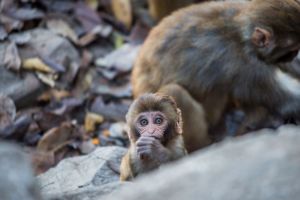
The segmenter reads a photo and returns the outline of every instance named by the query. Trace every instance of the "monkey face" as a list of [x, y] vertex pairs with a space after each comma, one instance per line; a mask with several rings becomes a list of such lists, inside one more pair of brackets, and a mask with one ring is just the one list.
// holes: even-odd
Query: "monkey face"
[[139, 114], [135, 122], [136, 129], [140, 135], [141, 136], [153, 137], [159, 140], [162, 140], [164, 136], [164, 134], [167, 129], [168, 125], [168, 121], [166, 117], [162, 112], [158, 111], [151, 111], [147, 112], [144, 112]]

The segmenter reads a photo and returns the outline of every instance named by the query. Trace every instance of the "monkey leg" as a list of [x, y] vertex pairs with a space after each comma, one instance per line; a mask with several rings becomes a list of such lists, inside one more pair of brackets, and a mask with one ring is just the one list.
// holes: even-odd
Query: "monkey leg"
[[164, 94], [172, 96], [175, 100], [182, 112], [183, 124], [183, 136], [187, 151], [190, 152], [197, 150], [202, 147], [206, 146], [212, 142], [208, 136], [207, 127], [207, 123], [205, 119], [205, 114], [202, 105], [198, 102], [191, 96], [187, 90], [177, 84], [170, 84], [162, 87], [158, 92]]

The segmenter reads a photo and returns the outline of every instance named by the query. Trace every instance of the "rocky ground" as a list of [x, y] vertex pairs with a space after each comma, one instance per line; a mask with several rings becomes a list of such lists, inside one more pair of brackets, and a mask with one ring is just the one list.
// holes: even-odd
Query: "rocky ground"
[[196, 199], [225, 200], [238, 200], [242, 199], [249, 200], [285, 200], [298, 199], [300, 192], [300, 172], [299, 145], [300, 141], [299, 128], [294, 126], [283, 126], [278, 131], [264, 130], [238, 138], [229, 139], [199, 151], [181, 160], [162, 167], [158, 170], [140, 177], [132, 183], [122, 183], [118, 181], [118, 174], [116, 167], [120, 164], [120, 159], [126, 149], [119, 147], [99, 147], [91, 154], [74, 158], [69, 158], [62, 161], [54, 168], [35, 178], [26, 157], [18, 147], [5, 144], [1, 144], [0, 152], [1, 172], [0, 177], [1, 181], [0, 185], [1, 199], [6, 200], [38, 200], [42, 199], [47, 200], [61, 200], [65, 199], [80, 200], [149, 199]]

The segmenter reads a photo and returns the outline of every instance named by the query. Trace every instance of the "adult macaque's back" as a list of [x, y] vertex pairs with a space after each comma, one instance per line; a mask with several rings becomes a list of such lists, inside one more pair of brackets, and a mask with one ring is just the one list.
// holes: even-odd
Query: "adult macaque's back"
[[242, 107], [247, 110], [253, 110], [258, 107], [262, 107], [272, 114], [285, 116], [298, 114], [300, 107], [300, 83], [288, 73], [295, 71], [291, 66], [287, 65], [297, 54], [300, 48], [300, 0], [254, 0], [250, 2], [229, 1], [225, 2], [212, 2], [195, 5], [182, 9], [165, 19], [151, 31], [142, 48], [134, 67], [132, 79], [134, 96], [136, 97], [146, 92], [155, 92], [159, 91], [173, 96], [176, 100], [183, 113], [185, 140], [187, 144], [187, 148], [191, 151], [210, 143], [207, 132], [219, 124], [226, 107], [234, 102], [239, 102]]

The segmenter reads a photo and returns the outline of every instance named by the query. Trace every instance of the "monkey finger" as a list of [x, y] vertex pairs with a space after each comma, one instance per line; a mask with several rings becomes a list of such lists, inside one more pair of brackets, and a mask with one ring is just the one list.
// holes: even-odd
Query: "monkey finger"
[[138, 147], [137, 149], [137, 153], [140, 153], [145, 152], [149, 153], [153, 150], [151, 150], [151, 147], [147, 146], [141, 146], [143, 147]]
[[156, 142], [153, 140], [149, 140], [146, 139], [142, 140], [138, 140], [136, 143], [137, 146], [144, 146], [148, 145], [152, 145]]
[[155, 141], [156, 139], [154, 137], [148, 136], [142, 136], [138, 139], [141, 141]]

